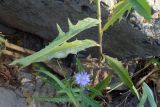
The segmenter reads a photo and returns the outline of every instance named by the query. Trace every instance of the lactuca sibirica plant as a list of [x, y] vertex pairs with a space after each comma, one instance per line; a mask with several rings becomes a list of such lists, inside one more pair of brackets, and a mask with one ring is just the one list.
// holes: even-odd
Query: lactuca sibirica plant
[[[99, 63], [104, 58], [106, 62], [110, 65], [113, 70], [119, 77], [123, 83], [124, 84], [128, 87], [133, 94], [139, 99], [141, 98], [129, 75], [128, 71], [123, 66], [121, 62], [116, 59], [113, 58], [105, 55], [103, 55], [102, 48], [103, 33], [112, 25], [118, 20], [122, 19], [124, 13], [128, 12], [129, 13], [131, 9], [134, 9], [142, 16], [149, 21], [151, 20], [151, 9], [147, 1], [148, 0], [121, 0], [113, 7], [112, 12], [110, 16], [107, 20], [107, 22], [103, 25], [102, 26], [101, 13], [101, 0], [89, 0], [95, 2], [97, 7], [97, 19], [91, 18], [84, 18], [86, 19], [79, 21], [76, 25], [72, 24], [70, 20], [68, 20], [69, 29], [68, 32], [64, 32], [60, 27], [58, 24], [57, 26], [59, 33], [59, 34], [55, 40], [54, 40], [47, 46], [43, 49], [36, 53], [27, 57], [17, 60], [11, 63], [12, 65], [16, 64], [20, 64], [24, 67], [29, 65], [33, 63], [40, 62], [52, 59], [53, 58], [63, 58], [67, 56], [69, 54], [76, 54], [80, 51], [84, 50], [91, 47], [98, 46], [99, 48]], [[90, 95], [86, 95], [81, 91], [81, 87], [87, 87], [88, 84], [89, 86], [90, 80], [90, 75], [86, 72], [84, 71], [76, 73], [74, 77], [76, 83], [80, 87], [76, 87], [73, 83], [72, 85], [73, 80], [72, 76], [71, 76], [69, 81], [65, 79], [61, 80], [57, 77], [48, 71], [40, 70], [39, 72], [43, 73], [48, 76], [53, 83], [55, 82], [59, 88], [57, 91], [59, 93], [57, 96], [50, 98], [43, 98], [43, 101], [49, 101], [59, 103], [63, 103], [68, 102], [72, 103], [75, 107], [86, 107], [90, 106], [95, 107], [102, 107], [102, 105], [93, 99], [101, 92], [98, 91], [103, 91], [104, 88], [109, 85], [110, 76], [106, 78], [99, 83], [94, 87], [91, 87], [90, 90], [94, 90], [95, 91], [91, 91]], [[99, 37], [98, 43], [95, 41], [87, 39], [83, 40], [77, 40], [70, 42], [67, 41], [74, 37], [81, 32], [85, 30], [96, 26], [98, 26], [98, 33]], [[144, 95], [143, 93], [142, 99], [145, 97], [145, 99], [152, 94], [148, 86], [145, 83], [144, 91]], [[144, 106], [143, 105], [145, 100], [142, 100], [140, 105]], [[149, 90], [150, 94], [145, 95], [147, 94], [145, 93]], [[154, 102], [153, 98], [149, 98], [151, 99], [153, 103]], [[66, 82], [69, 82], [69, 83], [66, 84]], [[150, 105], [153, 107], [156, 107], [154, 106]]]

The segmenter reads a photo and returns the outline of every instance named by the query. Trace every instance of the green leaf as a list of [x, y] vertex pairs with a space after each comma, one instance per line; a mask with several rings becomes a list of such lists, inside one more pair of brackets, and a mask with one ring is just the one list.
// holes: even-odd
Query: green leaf
[[32, 99], [38, 101], [49, 102], [60, 103], [64, 103], [71, 102], [71, 101], [68, 97], [68, 96], [52, 97], [42, 96], [33, 96]]
[[84, 50], [87, 48], [95, 46], [99, 46], [95, 41], [89, 40], [85, 39], [87, 40], [76, 40], [72, 42], [66, 42], [59, 46], [55, 48], [51, 49], [50, 50], [48, 53], [44, 53], [42, 57], [42, 54], [40, 58], [38, 55], [44, 52], [43, 51], [43, 50], [36, 53], [27, 57], [17, 60], [16, 60], [10, 64], [12, 64], [12, 65], [16, 64], [20, 64], [21, 65], [26, 66], [34, 62], [38, 62], [52, 59], [53, 58], [63, 58], [67, 56], [67, 55], [72, 53], [73, 54], [77, 54], [77, 52]]
[[143, 94], [140, 100], [140, 104], [139, 102], [138, 107], [144, 107], [144, 105], [148, 97], [148, 100], [150, 104], [151, 107], [157, 107], [156, 103], [154, 99], [153, 93], [149, 86], [145, 83], [143, 83]]
[[65, 86], [66, 85], [62, 83], [61, 80], [60, 80], [55, 76], [49, 72], [47, 71], [38, 71], [41, 72], [48, 76], [57, 82], [58, 85], [64, 90], [65, 90], [66, 93], [75, 106], [78, 107], [78, 105], [75, 97], [70, 89]]
[[155, 58], [151, 59], [152, 60], [148, 63], [160, 65], [160, 58]]
[[57, 83], [57, 82], [48, 76], [41, 72], [38, 71], [44, 71], [53, 72], [53, 71], [45, 66], [41, 63], [34, 63], [33, 65], [32, 63], [32, 67], [36, 72], [37, 70], [36, 75], [36, 76], [40, 76], [43, 81], [46, 85], [50, 85], [54, 90], [60, 90], [61, 88]]
[[112, 91], [122, 87], [124, 84], [122, 81], [117, 81], [119, 82], [114, 83], [109, 86], [111, 88], [108, 92], [108, 93], [112, 92]]
[[[67, 55], [66, 53], [72, 52], [75, 53], [80, 50], [83, 50], [85, 48], [97, 45], [95, 42], [91, 41], [88, 40], [84, 41], [84, 45], [85, 44], [91, 43], [90, 44], [89, 46], [80, 46], [80, 48], [77, 47], [78, 45], [75, 46], [75, 48], [78, 50], [74, 51], [73, 50], [74, 48], [73, 49], [74, 46], [71, 47], [71, 44], [73, 45], [74, 44], [77, 42], [79, 43], [79, 45], [83, 45], [82, 42], [78, 41], [71, 43], [67, 43], [65, 42], [67, 41], [76, 35], [84, 30], [95, 26], [100, 22], [96, 19], [88, 18], [85, 19], [80, 21], [75, 25], [74, 25], [69, 21], [68, 20], [69, 26], [69, 31], [65, 33], [63, 32], [59, 26], [60, 25], [57, 25], [59, 33], [59, 34], [56, 39], [52, 42], [46, 47], [38, 52], [25, 58], [18, 60], [12, 62], [11, 65], [19, 64], [23, 65], [23, 67], [28, 65], [34, 62], [39, 62], [53, 58], [58, 58], [63, 57]], [[67, 49], [67, 47], [68, 45], [68, 48], [72, 48], [71, 50]], [[65, 49], [64, 51], [61, 49]], [[66, 44], [67, 46], [65, 46]], [[57, 54], [56, 52], [57, 50]], [[59, 52], [59, 56], [58, 54]]]
[[127, 10], [130, 11], [131, 7], [131, 5], [125, 0], [118, 2], [115, 6], [112, 13], [112, 14], [111, 18], [110, 16], [107, 22], [104, 26], [102, 30], [105, 31], [106, 30], [118, 20], [121, 19], [121, 18], [123, 15]]
[[144, 85], [143, 90], [143, 92], [147, 94], [147, 97], [151, 107], [157, 107], [156, 103], [154, 99], [153, 93], [149, 86], [145, 83], [142, 85]]
[[129, 2], [136, 11], [142, 16], [149, 21], [150, 21], [152, 17], [151, 13], [151, 9], [147, 1], [148, 0], [128, 0]]
[[82, 97], [82, 103], [83, 101], [86, 105], [86, 107], [90, 106], [93, 107], [102, 107], [98, 102], [87, 96], [83, 94]]
[[111, 80], [111, 75], [108, 75], [105, 79], [98, 83], [92, 90], [97, 90], [95, 91], [91, 94], [92, 98], [97, 97], [95, 96], [99, 93], [105, 88], [109, 85], [109, 81]]
[[133, 84], [133, 83], [128, 73], [127, 69], [124, 68], [121, 62], [116, 59], [109, 56], [105, 56], [107, 55], [103, 56], [106, 58], [106, 61], [113, 70], [119, 77], [124, 83], [125, 85], [129, 87], [132, 93], [138, 97], [139, 100], [139, 96], [138, 92]]

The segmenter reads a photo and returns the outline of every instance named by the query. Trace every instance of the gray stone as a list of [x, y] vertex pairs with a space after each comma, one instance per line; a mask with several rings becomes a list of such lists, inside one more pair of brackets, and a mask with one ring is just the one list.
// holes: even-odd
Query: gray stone
[[[60, 24], [60, 25], [64, 31], [67, 31], [68, 27], [67, 20], [69, 17], [72, 22], [76, 22], [86, 17], [91, 17], [95, 18], [96, 16], [96, 9], [94, 5], [89, 3], [89, 0], [35, 0], [0, 0], [0, 22], [14, 28], [37, 35], [43, 38], [51, 41], [53, 39], [57, 36], [57, 32], [56, 23]], [[108, 54], [115, 57], [121, 58], [140, 57], [155, 56], [159, 56], [160, 54], [160, 48], [158, 44], [153, 44], [148, 40], [147, 35], [138, 30], [134, 29], [130, 23], [124, 20], [110, 28], [107, 32], [104, 33], [103, 44], [103, 49], [104, 53]], [[76, 38], [80, 39], [89, 38], [95, 40], [97, 40], [97, 29], [93, 28], [82, 33], [78, 36]], [[103, 15], [102, 16], [103, 21], [106, 21], [108, 14], [108, 12], [104, 10], [106, 8], [102, 8]], [[91, 49], [89, 50], [93, 51], [93, 56], [97, 56], [97, 50], [95, 49]]]
[[67, 21], [69, 17], [72, 20], [70, 21], [76, 22], [79, 20], [89, 16], [94, 17], [96, 16], [95, 8], [90, 4], [88, 0], [84, 0], [83, 2], [78, 0], [72, 0], [70, 3], [70, 0], [35, 0], [37, 1], [31, 0], [4, 0], [6, 1], [1, 0], [0, 3], [0, 22], [8, 25], [9, 26], [14, 27], [18, 29], [38, 35], [42, 37], [43, 38], [50, 40], [56, 37], [57, 33], [56, 23], [60, 24], [61, 27], [65, 30], [67, 30]]
[[[108, 30], [107, 35], [108, 33], [108, 38], [105, 42], [106, 42], [106, 47], [104, 47], [104, 51], [111, 55], [116, 57], [119, 56], [122, 58], [130, 58], [137, 57], [144, 58], [150, 56], [159, 56], [160, 54], [160, 46], [157, 44], [155, 44], [151, 43], [147, 35], [138, 30], [134, 29], [130, 24], [125, 21], [121, 21], [121, 23], [119, 24], [117, 24], [110, 29]], [[155, 40], [157, 40], [156, 38]]]
[[21, 96], [16, 95], [16, 93], [15, 93], [11, 90], [1, 87], [0, 88], [0, 107], [27, 107], [27, 104], [24, 98], [19, 97]]

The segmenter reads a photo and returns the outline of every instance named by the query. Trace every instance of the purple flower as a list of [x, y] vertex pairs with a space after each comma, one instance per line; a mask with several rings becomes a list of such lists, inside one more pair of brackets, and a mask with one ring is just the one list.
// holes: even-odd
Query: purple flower
[[89, 74], [87, 72], [83, 71], [84, 72], [80, 72], [75, 75], [75, 79], [76, 83], [82, 87], [83, 87], [89, 84], [90, 80]]

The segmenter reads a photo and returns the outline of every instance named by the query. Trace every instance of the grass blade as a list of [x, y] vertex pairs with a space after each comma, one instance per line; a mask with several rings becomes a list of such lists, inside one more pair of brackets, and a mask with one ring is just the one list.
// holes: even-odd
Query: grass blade
[[142, 16], [149, 21], [150, 21], [152, 17], [151, 13], [151, 9], [147, 1], [148, 0], [128, 0], [129, 2], [136, 11]]
[[95, 91], [91, 94], [92, 99], [93, 98], [96, 97], [97, 93], [98, 94], [105, 88], [109, 85], [109, 81], [111, 80], [111, 75], [108, 75], [108, 76], [94, 87], [93, 90], [97, 90]]
[[141, 97], [140, 102], [137, 107], [144, 107], [144, 105], [147, 99], [147, 94], [143, 92], [142, 99]]
[[109, 18], [107, 22], [104, 26], [102, 30], [105, 31], [106, 30], [118, 20], [120, 19], [127, 10], [130, 11], [131, 7], [131, 5], [125, 0], [118, 2], [115, 6], [113, 10], [112, 16], [110, 17]]
[[151, 107], [157, 107], [156, 103], [154, 99], [153, 93], [149, 86], [145, 83], [143, 85], [143, 90], [145, 94], [146, 92], [147, 96], [147, 97]]

